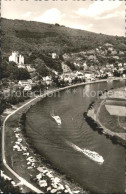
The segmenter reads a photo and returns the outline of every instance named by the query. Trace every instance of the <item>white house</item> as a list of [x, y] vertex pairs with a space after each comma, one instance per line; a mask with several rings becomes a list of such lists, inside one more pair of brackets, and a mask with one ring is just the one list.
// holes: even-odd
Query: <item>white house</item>
[[24, 91], [31, 91], [32, 88], [31, 85], [27, 85], [24, 87]]
[[85, 73], [85, 78], [88, 79], [92, 79], [94, 77], [94, 73]]
[[52, 78], [48, 76], [44, 77], [43, 76], [43, 80], [47, 85], [51, 85], [52, 83]]
[[28, 85], [32, 85], [32, 80], [30, 79], [26, 80], [20, 80], [18, 83], [19, 86], [24, 87]]
[[52, 58], [55, 59], [57, 58], [57, 54], [56, 53], [52, 53]]
[[35, 72], [36, 70], [37, 69], [33, 68], [29, 65], [26, 66], [26, 67], [29, 73]]
[[87, 70], [87, 66], [86, 62], [84, 63], [83, 64], [84, 70]]

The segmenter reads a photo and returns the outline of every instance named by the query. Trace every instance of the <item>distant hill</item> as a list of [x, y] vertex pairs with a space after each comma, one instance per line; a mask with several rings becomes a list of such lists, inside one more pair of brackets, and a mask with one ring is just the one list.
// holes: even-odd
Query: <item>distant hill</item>
[[27, 54], [31, 52], [38, 52], [42, 53], [43, 52], [47, 53], [48, 52], [56, 52], [59, 54], [61, 54], [65, 52], [77, 52], [83, 50], [87, 50], [95, 48], [104, 44], [107, 43], [113, 44], [117, 51], [118, 50], [126, 50], [126, 38], [124, 37], [112, 36], [85, 31], [82, 30], [72, 29], [64, 26], [48, 24], [38, 22], [19, 20], [13, 20], [1, 18], [2, 34], [1, 32], [2, 51], [3, 55], [7, 55], [11, 53], [13, 49]]

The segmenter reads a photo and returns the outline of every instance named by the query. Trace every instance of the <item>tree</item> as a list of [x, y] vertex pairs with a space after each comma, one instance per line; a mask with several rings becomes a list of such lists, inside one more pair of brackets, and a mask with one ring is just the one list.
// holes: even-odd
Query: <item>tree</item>
[[74, 70], [75, 72], [76, 68], [72, 62], [68, 61], [66, 61], [66, 63], [70, 68], [73, 72]]
[[3, 63], [2, 61], [1, 68], [1, 78], [9, 78], [11, 74], [11, 77], [15, 79], [17, 74], [18, 74], [18, 69], [16, 63], [12, 62], [8, 63], [4, 61]]
[[55, 25], [56, 26], [60, 26], [57, 22]]
[[114, 77], [120, 77], [120, 73], [118, 71], [114, 71], [113, 73]]
[[15, 187], [12, 185], [10, 180], [4, 180], [3, 176], [2, 178], [1, 176], [1, 191], [4, 193], [21, 193], [21, 192], [19, 187]]
[[126, 74], [126, 70], [125, 71], [124, 69], [123, 74]]
[[38, 73], [42, 76], [47, 76], [49, 73], [49, 71], [46, 66], [42, 65], [40, 66], [38, 66], [36, 70], [37, 70]]
[[37, 85], [33, 86], [32, 91], [38, 91], [40, 94], [40, 90], [44, 90], [45, 88], [46, 87], [42, 84]]
[[111, 57], [109, 58], [108, 59], [108, 63], [111, 64], [116, 62], [116, 59]]
[[30, 74], [26, 69], [22, 68], [18, 69], [18, 74], [17, 79], [20, 80], [25, 80], [30, 78]]
[[2, 73], [1, 74], [1, 78], [9, 78], [11, 80], [23, 80], [28, 79], [30, 78], [30, 74], [29, 73], [26, 69], [22, 68], [19, 69], [17, 66], [18, 65], [14, 62], [8, 62], [10, 63], [5, 62], [3, 64], [2, 62], [1, 69]]

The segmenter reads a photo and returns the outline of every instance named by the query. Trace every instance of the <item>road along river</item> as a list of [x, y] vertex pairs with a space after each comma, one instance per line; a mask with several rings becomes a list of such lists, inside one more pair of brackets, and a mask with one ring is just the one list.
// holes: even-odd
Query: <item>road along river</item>
[[[31, 139], [34, 146], [39, 152], [41, 155], [46, 157], [55, 166], [71, 177], [85, 188], [98, 193], [124, 193], [125, 160], [125, 152], [124, 148], [118, 145], [115, 145], [103, 135], [100, 135], [96, 132], [91, 129], [83, 118], [83, 112], [86, 112], [88, 107], [90, 103], [96, 99], [95, 94], [100, 90], [115, 88], [121, 87], [126, 85], [126, 81], [122, 80], [120, 81], [102, 82], [89, 84], [73, 88], [69, 88], [69, 90], [60, 91], [60, 93], [56, 95], [52, 95], [43, 99], [29, 109], [27, 113], [26, 126], [26, 133]], [[101, 166], [87, 157], [82, 153], [73, 148], [75, 147], [69, 144], [78, 146], [81, 150], [85, 148], [96, 152], [104, 158], [104, 162]], [[58, 126], [54, 119], [50, 116], [53, 111], [55, 115], [59, 115], [62, 121], [62, 125]]]

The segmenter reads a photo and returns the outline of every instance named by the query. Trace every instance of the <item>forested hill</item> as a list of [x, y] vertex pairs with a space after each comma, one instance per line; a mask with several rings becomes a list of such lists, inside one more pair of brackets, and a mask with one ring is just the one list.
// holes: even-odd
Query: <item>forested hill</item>
[[126, 38], [124, 37], [112, 36], [101, 34], [80, 30], [73, 29], [63, 26], [58, 25], [60, 24], [54, 24], [56, 25], [42, 23], [38, 22], [19, 20], [14, 20], [6, 19], [2, 18], [1, 21], [2, 31], [1, 36], [2, 34], [2, 50], [3, 54], [10, 54], [12, 50], [16, 50], [22, 52], [47, 52], [56, 52], [59, 54], [66, 52], [77, 52], [83, 50], [87, 50], [91, 49], [96, 48], [103, 45], [104, 43], [108, 43], [113, 44], [117, 51], [118, 50], [126, 50]]

